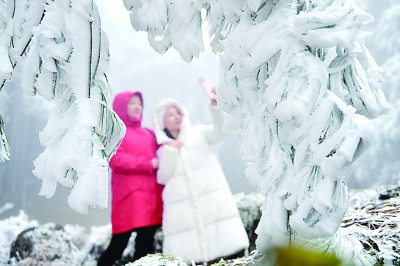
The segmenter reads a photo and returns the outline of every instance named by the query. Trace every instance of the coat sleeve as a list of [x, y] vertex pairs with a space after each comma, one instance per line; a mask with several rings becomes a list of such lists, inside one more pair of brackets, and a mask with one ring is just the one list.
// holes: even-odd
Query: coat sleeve
[[207, 141], [211, 144], [215, 143], [222, 140], [225, 136], [224, 132], [223, 131], [223, 120], [224, 122], [223, 114], [221, 110], [218, 106], [210, 106], [210, 110], [213, 122], [213, 124], [206, 127], [204, 134]]
[[157, 182], [160, 184], [164, 185], [173, 177], [174, 173], [174, 172], [179, 155], [179, 150], [175, 148], [171, 147], [167, 145], [163, 145], [158, 149], [157, 153], [159, 160], [159, 167], [157, 173]]
[[124, 147], [121, 145], [114, 156], [111, 159], [109, 164], [111, 169], [117, 171], [129, 173], [151, 173], [155, 171], [151, 163], [151, 159], [147, 158], [147, 157], [136, 154], [129, 153], [125, 151]]

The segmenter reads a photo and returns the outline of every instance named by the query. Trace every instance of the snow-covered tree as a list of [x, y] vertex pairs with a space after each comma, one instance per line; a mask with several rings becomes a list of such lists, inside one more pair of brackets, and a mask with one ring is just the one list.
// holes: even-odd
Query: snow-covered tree
[[[6, 31], [6, 20], [7, 22], [6, 5], [4, 1], [0, 1], [0, 63], [1, 61], [0, 68], [0, 81], [7, 79], [12, 71], [12, 67], [9, 63], [8, 56], [8, 52], [6, 48], [8, 46], [7, 42], [3, 39], [3, 35], [5, 35]], [[9, 147], [6, 135], [4, 131], [4, 122], [2, 117], [0, 113], [0, 162], [2, 162], [6, 159], [9, 159], [10, 153], [10, 147]], [[0, 88], [2, 88], [4, 84], [2, 84]]]
[[[393, 106], [393, 111], [388, 115], [380, 117], [374, 121], [375, 128], [379, 128], [375, 140], [372, 144], [369, 152], [353, 165], [351, 170], [347, 175], [356, 177], [350, 185], [358, 187], [369, 187], [373, 185], [393, 184], [400, 181], [400, 169], [399, 164], [395, 163], [398, 159], [398, 148], [400, 145], [400, 117], [399, 113], [400, 103], [400, 35], [399, 31], [400, 23], [400, 6], [399, 2], [385, 0], [386, 4], [380, 15], [372, 29], [377, 33], [371, 36], [371, 44], [382, 63], [384, 82], [384, 91]], [[368, 9], [372, 10], [378, 4], [382, 4], [375, 1], [364, 1], [369, 4]]]
[[382, 79], [379, 68], [365, 46], [364, 41], [367, 34], [362, 30], [363, 26], [372, 21], [372, 17], [347, 0], [249, 0], [245, 1], [227, 0], [223, 1], [211, 0], [124, 0], [125, 7], [130, 13], [132, 26], [136, 30], [147, 31], [150, 45], [161, 54], [173, 46], [188, 63], [203, 49], [202, 27], [207, 22], [213, 51], [219, 54], [221, 65], [221, 76], [218, 92], [219, 105], [228, 114], [226, 129], [237, 132], [241, 140], [241, 155], [246, 164], [246, 174], [253, 184], [267, 197], [262, 207], [262, 217], [257, 229], [257, 247], [262, 253], [276, 245], [301, 245], [328, 252], [334, 252], [352, 264], [367, 265], [373, 262], [362, 254], [360, 243], [354, 239], [342, 237], [338, 229], [347, 208], [347, 187], [344, 181], [344, 171], [370, 144], [374, 131], [370, 121], [388, 110], [389, 106], [381, 90]]
[[[58, 183], [72, 188], [68, 200], [69, 204], [74, 210], [84, 213], [91, 207], [107, 207], [108, 159], [115, 150], [124, 133], [124, 127], [113, 111], [109, 108], [107, 100], [111, 94], [106, 75], [109, 57], [107, 36], [101, 31], [99, 13], [93, 0], [0, 0], [0, 89], [5, 88], [4, 84], [15, 75], [21, 74], [21, 85], [26, 93], [43, 97], [57, 106], [57, 110], [50, 118], [45, 128], [40, 134], [40, 140], [45, 149], [34, 162], [34, 174], [43, 181], [40, 195], [52, 198]], [[0, 116], [0, 160], [8, 159], [10, 153], [3, 127], [3, 122]]]

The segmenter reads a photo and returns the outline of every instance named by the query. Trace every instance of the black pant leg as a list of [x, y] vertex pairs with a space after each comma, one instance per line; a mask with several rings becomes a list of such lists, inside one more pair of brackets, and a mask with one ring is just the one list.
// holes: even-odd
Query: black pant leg
[[154, 242], [154, 238], [156, 230], [159, 226], [147, 226], [149, 227], [144, 227], [135, 229], [136, 233], [137, 233], [135, 241], [135, 249], [134, 260], [140, 259], [140, 258], [153, 253], [155, 252]]
[[133, 231], [128, 231], [130, 232], [126, 232], [112, 235], [112, 237], [110, 243], [108, 247], [98, 260], [97, 265], [100, 266], [111, 266], [119, 259], [120, 259], [127, 245], [132, 232]]

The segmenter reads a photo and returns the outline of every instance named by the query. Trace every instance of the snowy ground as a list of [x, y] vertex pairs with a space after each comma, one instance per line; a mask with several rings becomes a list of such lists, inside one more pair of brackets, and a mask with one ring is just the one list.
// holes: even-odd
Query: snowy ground
[[[96, 260], [108, 243], [111, 232], [111, 228], [110, 224], [91, 227], [90, 230], [85, 230], [81, 225], [69, 225], [61, 226], [51, 223], [40, 225], [36, 220], [30, 220], [28, 216], [21, 209], [20, 214], [0, 221], [0, 265], [29, 265], [36, 264], [37, 261], [46, 262], [52, 261], [50, 265], [83, 265], [87, 266], [96, 265]], [[259, 220], [261, 213], [259, 208], [264, 198], [260, 194], [254, 193], [240, 193], [235, 195], [235, 198], [246, 229], [253, 241], [252, 246], [254, 249], [254, 224]], [[129, 244], [124, 253], [124, 261], [128, 260], [132, 255], [134, 251]], [[162, 233], [158, 232], [156, 236], [156, 251], [161, 250], [161, 243]], [[6, 214], [7, 210], [11, 208], [11, 203], [0, 207], [0, 213]], [[22, 232], [24, 232], [24, 237], [17, 237]], [[174, 265], [180, 265], [179, 259]], [[166, 261], [172, 262], [170, 256]], [[131, 240], [131, 243], [134, 239], [134, 234]], [[37, 228], [32, 230], [28, 228]], [[156, 265], [160, 266], [158, 261]], [[19, 249], [19, 253], [15, 251]]]
[[[108, 244], [111, 229], [109, 225], [93, 227], [89, 230], [85, 230], [81, 225], [67, 225], [63, 227], [50, 223], [42, 225], [31, 219], [21, 210], [19, 215], [0, 220], [0, 265], [82, 265], [87, 266], [96, 265], [96, 259]], [[353, 236], [360, 240], [368, 252], [378, 258], [385, 265], [400, 265], [400, 257], [399, 253], [400, 243], [400, 217], [398, 207], [400, 203], [400, 185], [389, 187], [383, 187], [376, 190], [368, 190], [352, 191], [349, 209], [343, 222], [341, 229], [343, 233]], [[264, 197], [256, 193], [240, 194], [235, 196], [240, 213], [250, 237], [254, 240], [254, 228], [260, 217], [259, 207]], [[148, 265], [160, 266], [164, 265], [175, 266], [182, 266], [186, 265], [177, 258], [166, 255], [153, 255], [131, 264], [131, 266]], [[222, 262], [217, 265], [254, 265], [254, 261], [261, 257], [253, 252], [251, 256], [230, 262]], [[128, 258], [135, 252], [130, 248], [126, 248], [124, 258]], [[0, 214], [5, 214], [11, 205], [0, 206]], [[156, 249], [160, 250], [160, 235], [159, 233]], [[25, 230], [23, 238], [19, 237], [15, 243], [17, 236]]]

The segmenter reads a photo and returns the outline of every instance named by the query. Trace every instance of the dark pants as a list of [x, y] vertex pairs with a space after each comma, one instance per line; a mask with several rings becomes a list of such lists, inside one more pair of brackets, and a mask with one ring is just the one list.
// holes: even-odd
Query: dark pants
[[149, 254], [154, 253], [154, 237], [156, 230], [159, 226], [149, 226], [135, 229], [130, 231], [118, 234], [113, 234], [110, 243], [108, 247], [105, 251], [100, 257], [97, 264], [99, 266], [112, 266], [116, 261], [120, 259], [129, 241], [132, 231], [137, 233], [135, 240], [135, 251], [134, 255], [133, 260], [134, 261]]

